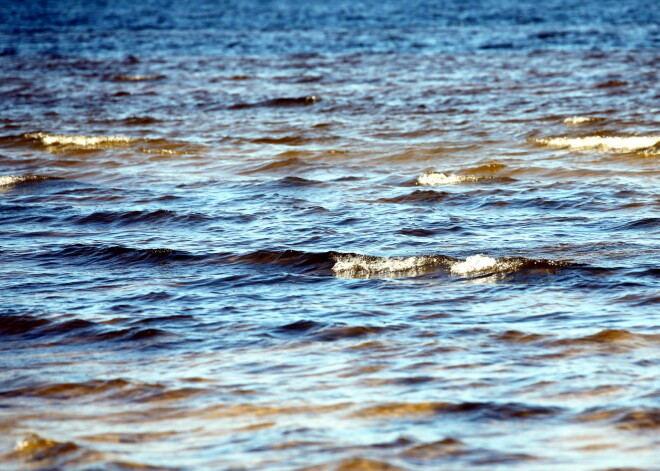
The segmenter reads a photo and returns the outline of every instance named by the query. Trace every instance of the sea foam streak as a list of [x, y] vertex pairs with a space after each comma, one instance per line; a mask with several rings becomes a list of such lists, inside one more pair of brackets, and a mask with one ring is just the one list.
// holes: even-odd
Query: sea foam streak
[[428, 172], [423, 174], [418, 178], [417, 183], [420, 185], [430, 186], [448, 184], [455, 184], [467, 182], [474, 182], [483, 178], [471, 175], [459, 175], [453, 174], [447, 175], [443, 173], [432, 172]]
[[534, 142], [551, 147], [562, 148], [568, 148], [574, 150], [588, 150], [593, 149], [608, 152], [619, 152], [623, 153], [649, 150], [660, 143], [660, 134], [653, 136], [588, 136], [572, 138], [568, 137], [554, 137], [542, 139], [535, 139]]

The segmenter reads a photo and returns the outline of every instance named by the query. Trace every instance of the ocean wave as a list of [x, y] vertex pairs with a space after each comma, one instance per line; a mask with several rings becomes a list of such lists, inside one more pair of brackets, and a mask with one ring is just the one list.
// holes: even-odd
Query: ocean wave
[[433, 172], [428, 172], [421, 175], [417, 180], [417, 184], [426, 186], [430, 186], [452, 184], [456, 184], [468, 182], [475, 182], [483, 179], [486, 177], [481, 177], [474, 175], [461, 175], [451, 174], [447, 175], [443, 173]]
[[166, 76], [162, 74], [155, 74], [151, 75], [115, 75], [110, 78], [114, 81], [125, 82], [131, 82], [148, 81], [161, 80], [166, 78]]
[[565, 118], [563, 122], [568, 126], [578, 126], [584, 124], [592, 123], [596, 122], [600, 122], [604, 120], [604, 118], [598, 117], [572, 116], [574, 117], [569, 117]]
[[82, 149], [98, 149], [130, 145], [140, 139], [131, 138], [120, 136], [101, 136], [79, 135], [55, 134], [44, 132], [37, 132], [35, 133], [27, 133], [22, 136], [25, 138], [37, 142], [48, 149], [61, 148], [64, 150], [67, 148]]
[[229, 109], [234, 110], [246, 109], [264, 107], [285, 108], [292, 107], [311, 106], [323, 100], [317, 96], [302, 96], [300, 97], [287, 97], [271, 99], [254, 103], [240, 103], [230, 106]]
[[449, 268], [457, 259], [440, 255], [428, 255], [404, 257], [380, 257], [355, 254], [340, 254], [335, 257], [335, 263], [332, 268], [336, 276], [347, 278], [366, 278], [416, 276], [433, 271], [439, 267]]
[[104, 263], [125, 265], [135, 263], [144, 263], [165, 264], [177, 261], [195, 261], [204, 258], [204, 256], [197, 256], [187, 252], [165, 248], [136, 248], [120, 246], [112, 246], [77, 244], [74, 244], [55, 251], [50, 251], [34, 255], [34, 257], [52, 259], [82, 258], [92, 263]]
[[444, 201], [453, 195], [452, 194], [444, 191], [426, 190], [416, 190], [410, 193], [388, 198], [380, 198], [376, 200], [368, 200], [364, 202], [406, 204], [433, 203]]
[[386, 278], [418, 276], [442, 269], [448, 270], [449, 274], [466, 278], [479, 277], [486, 275], [501, 275], [515, 272], [526, 269], [540, 269], [545, 270], [568, 266], [570, 262], [547, 260], [539, 260], [520, 257], [501, 258], [497, 259], [481, 254], [469, 256], [465, 260], [443, 255], [428, 255], [404, 257], [379, 257], [354, 254], [341, 254], [335, 256], [335, 263], [332, 269], [336, 276], [346, 278]]
[[0, 175], [0, 188], [4, 187], [8, 187], [24, 183], [29, 183], [41, 181], [46, 180], [53, 180], [57, 178], [51, 177], [42, 176], [34, 175]]
[[656, 154], [660, 143], [660, 135], [652, 136], [601, 136], [565, 137], [554, 137], [539, 139], [535, 139], [532, 141], [548, 147], [561, 148], [567, 148], [571, 150], [595, 150], [607, 152], [622, 153], [639, 152], [644, 151], [650, 153]]
[[136, 151], [147, 154], [180, 156], [181, 155], [192, 155], [202, 152], [206, 149], [203, 145], [197, 143], [157, 138], [134, 138], [122, 136], [104, 136], [65, 134], [57, 134], [45, 132], [24, 133], [19, 136], [11, 136], [5, 137], [4, 141], [16, 142], [20, 144], [35, 145], [41, 146], [45, 150], [55, 154], [67, 152], [103, 150], [103, 149], [124, 148], [132, 146], [136, 146]]
[[187, 224], [185, 225], [209, 221], [212, 219], [202, 214], [194, 213], [181, 214], [170, 210], [159, 209], [154, 211], [142, 210], [120, 211], [98, 211], [82, 216], [78, 215], [68, 218], [68, 222], [75, 224], [112, 224], [120, 225], [143, 224], [163, 224], [170, 223]]

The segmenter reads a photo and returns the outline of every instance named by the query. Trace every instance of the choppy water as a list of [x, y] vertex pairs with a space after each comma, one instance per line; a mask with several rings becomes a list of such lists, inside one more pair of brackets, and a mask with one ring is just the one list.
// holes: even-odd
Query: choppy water
[[146, 0], [139, 2], [15, 2], [0, 12], [0, 469], [226, 470], [563, 469], [660, 469], [660, 448], [660, 288], [660, 86], [660, 10], [643, 1], [367, 1], [177, 2]]

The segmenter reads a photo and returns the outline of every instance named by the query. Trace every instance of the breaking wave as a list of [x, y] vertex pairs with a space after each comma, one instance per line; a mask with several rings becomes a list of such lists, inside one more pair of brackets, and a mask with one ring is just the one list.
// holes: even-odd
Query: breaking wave
[[481, 254], [469, 256], [464, 260], [444, 255], [430, 255], [403, 257], [378, 257], [352, 254], [336, 255], [334, 265], [332, 269], [336, 276], [347, 278], [384, 278], [417, 276], [432, 272], [442, 268], [447, 269], [451, 275], [459, 276], [467, 278], [492, 274], [506, 274], [525, 269], [551, 269], [571, 265], [567, 262], [561, 261], [526, 259], [522, 257], [502, 258], [497, 259]]

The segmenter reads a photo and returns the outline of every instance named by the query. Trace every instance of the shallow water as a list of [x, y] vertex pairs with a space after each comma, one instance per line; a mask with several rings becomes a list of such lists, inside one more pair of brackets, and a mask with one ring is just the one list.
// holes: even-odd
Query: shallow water
[[534, 2], [294, 2], [114, 2], [93, 8], [74, 0], [42, 5], [15, 4], [0, 12], [0, 359], [0, 469], [257, 469], [362, 470], [409, 469], [659, 469], [660, 241], [659, 13], [644, 1]]

